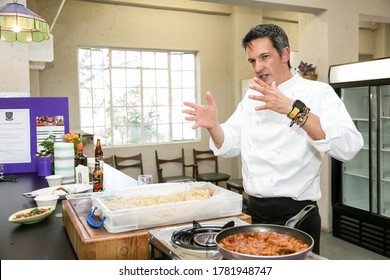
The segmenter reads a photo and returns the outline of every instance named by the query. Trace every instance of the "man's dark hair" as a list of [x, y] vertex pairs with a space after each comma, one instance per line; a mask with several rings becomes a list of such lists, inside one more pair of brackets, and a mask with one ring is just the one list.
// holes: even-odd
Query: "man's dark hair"
[[[273, 46], [277, 51], [280, 57], [282, 57], [282, 54], [285, 47], [289, 47], [289, 42], [288, 38], [286, 34], [282, 28], [274, 24], [259, 24], [251, 29], [245, 36], [242, 40], [242, 47], [246, 50], [251, 41], [260, 38], [269, 38]], [[291, 68], [290, 61], [288, 61], [288, 67]]]

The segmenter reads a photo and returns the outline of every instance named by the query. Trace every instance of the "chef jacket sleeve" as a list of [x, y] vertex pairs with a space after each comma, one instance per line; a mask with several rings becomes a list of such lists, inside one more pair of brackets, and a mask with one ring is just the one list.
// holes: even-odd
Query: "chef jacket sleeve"
[[[355, 125], [344, 104], [330, 86], [328, 86], [328, 91], [322, 101], [316, 104], [326, 104], [326, 105], [316, 109], [312, 112], [319, 115], [321, 127], [325, 133], [326, 137], [322, 140], [315, 141], [308, 136], [306, 136], [308, 140], [318, 151], [326, 153], [336, 159], [344, 162], [350, 160], [360, 151], [364, 144], [364, 141], [362, 136]], [[318, 113], [314, 112], [318, 109]]]

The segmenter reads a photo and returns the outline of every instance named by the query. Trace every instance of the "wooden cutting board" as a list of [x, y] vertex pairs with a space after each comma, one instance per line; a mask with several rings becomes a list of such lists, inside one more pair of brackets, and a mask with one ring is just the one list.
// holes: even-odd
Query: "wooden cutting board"
[[[126, 260], [130, 259], [137, 260], [145, 260], [149, 259], [149, 250], [148, 231], [155, 228], [143, 229], [118, 233], [109, 233], [104, 227], [97, 229], [90, 227], [86, 221], [87, 215], [91, 212], [92, 202], [90, 198], [82, 199], [70, 199], [62, 201], [62, 217], [64, 225], [72, 245], [79, 259], [84, 260]], [[251, 223], [251, 216], [243, 214], [234, 217], [236, 217], [248, 223]], [[162, 228], [171, 227], [177, 225], [171, 225], [156, 228]]]

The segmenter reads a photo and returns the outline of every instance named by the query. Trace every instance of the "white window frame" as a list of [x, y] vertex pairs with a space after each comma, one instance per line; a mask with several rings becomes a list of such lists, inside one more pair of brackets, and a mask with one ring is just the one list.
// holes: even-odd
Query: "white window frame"
[[80, 129], [102, 139], [102, 144], [108, 146], [144, 145], [150, 144], [179, 143], [191, 141], [199, 141], [200, 133], [192, 128], [193, 123], [186, 121], [181, 112], [184, 108], [183, 101], [197, 102], [198, 96], [198, 82], [197, 51], [179, 51], [112, 48], [79, 47], [78, 54]]

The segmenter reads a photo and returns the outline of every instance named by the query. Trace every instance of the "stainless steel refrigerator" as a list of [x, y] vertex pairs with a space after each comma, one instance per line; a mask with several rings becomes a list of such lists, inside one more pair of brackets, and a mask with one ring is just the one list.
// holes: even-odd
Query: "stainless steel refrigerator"
[[329, 82], [343, 101], [356, 126], [362, 134], [365, 142], [361, 151], [350, 161], [344, 163], [332, 158], [332, 212], [333, 218], [332, 223], [334, 236], [385, 256], [390, 257], [390, 58], [385, 58], [372, 61], [331, 66], [329, 70]]

